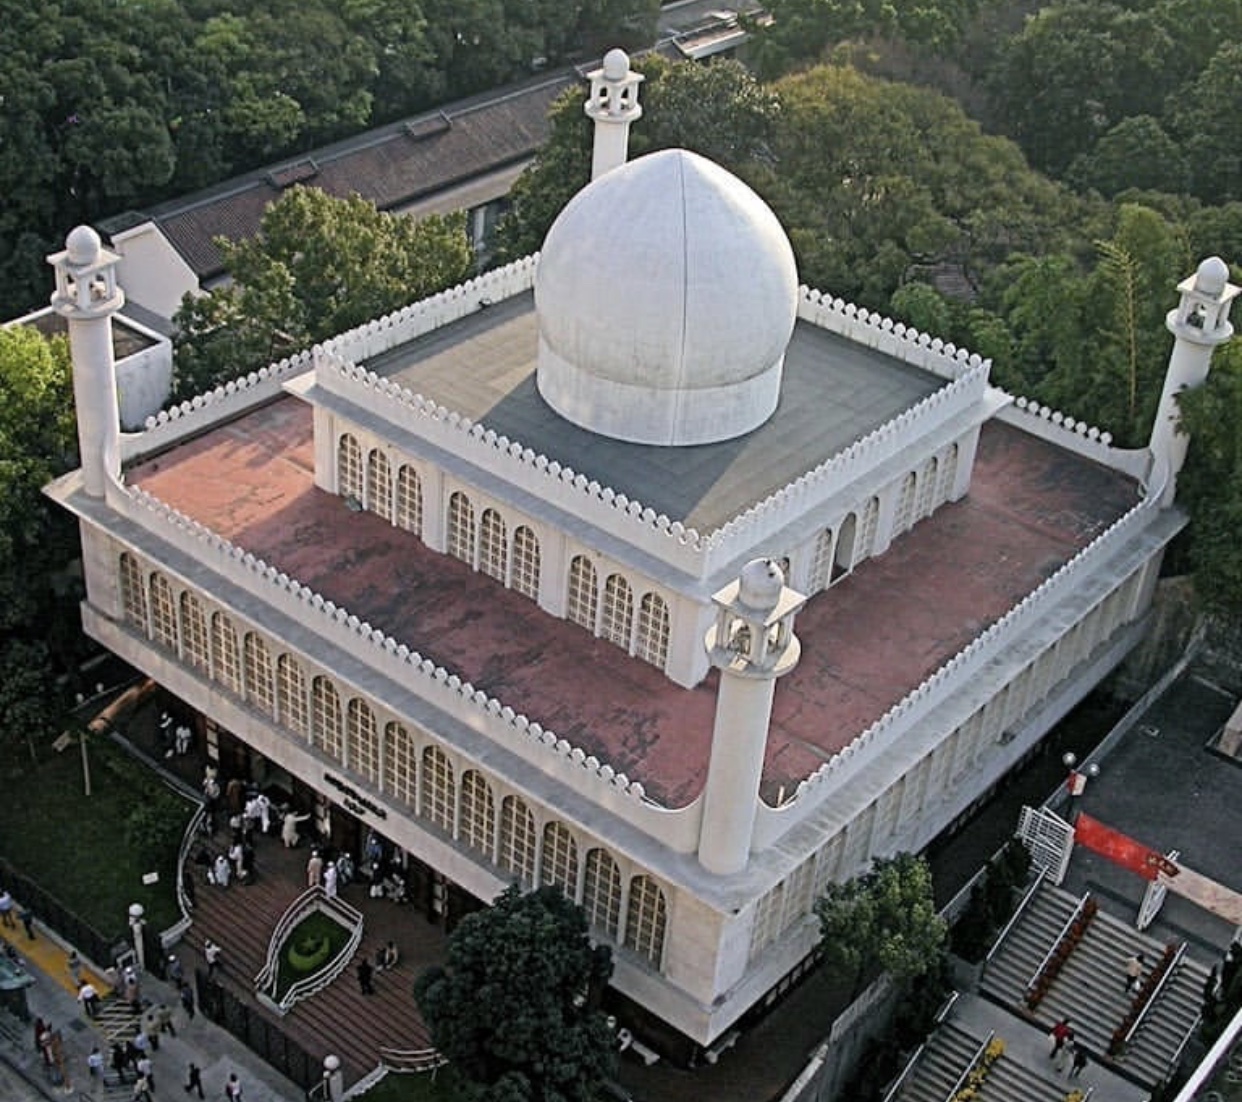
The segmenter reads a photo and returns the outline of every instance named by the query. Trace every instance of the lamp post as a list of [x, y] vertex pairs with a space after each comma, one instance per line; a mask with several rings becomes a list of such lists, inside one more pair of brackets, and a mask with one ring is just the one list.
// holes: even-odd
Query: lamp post
[[1097, 778], [1101, 772], [1098, 763], [1089, 763], [1078, 769], [1078, 757], [1071, 751], [1067, 751], [1062, 757], [1062, 761], [1068, 772], [1066, 787], [1069, 797], [1070, 819], [1074, 817], [1077, 799], [1082, 796], [1089, 780]]
[[145, 973], [145, 948], [143, 934], [143, 929], [145, 924], [144, 915], [144, 907], [138, 903], [132, 903], [128, 909], [128, 916], [133, 936], [133, 941], [139, 974]]

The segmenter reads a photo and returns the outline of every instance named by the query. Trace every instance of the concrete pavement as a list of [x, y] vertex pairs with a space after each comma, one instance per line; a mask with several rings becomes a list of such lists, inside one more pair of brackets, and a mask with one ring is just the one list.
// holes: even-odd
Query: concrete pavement
[[[76, 989], [67, 965], [67, 948], [36, 922], [36, 940], [29, 941], [19, 925], [16, 929], [0, 928], [0, 936], [14, 945], [36, 982], [27, 991], [31, 1015], [43, 1018], [61, 1033], [71, 1091], [50, 1083], [34, 1045], [33, 1025], [18, 1039], [0, 1034], [0, 1058], [7, 1066], [7, 1080], [0, 1074], [0, 1097], [13, 1102], [45, 1098], [62, 1100], [69, 1094], [80, 1092], [102, 1098], [104, 1091], [88, 1076], [87, 1057], [95, 1044], [107, 1055], [109, 1045], [100, 1028], [84, 1016], [75, 996]], [[190, 1061], [201, 1067], [203, 1087], [207, 1098], [221, 1098], [229, 1074], [236, 1073], [243, 1086], [246, 1102], [298, 1102], [305, 1097], [302, 1088], [281, 1076], [230, 1034], [198, 1013], [191, 1022], [180, 1007], [175, 988], [148, 975], [142, 979], [143, 998], [173, 1007], [176, 1036], [162, 1035], [159, 1050], [152, 1053], [157, 1096], [168, 1097], [167, 1086], [183, 1086]], [[93, 976], [103, 982], [96, 969]]]

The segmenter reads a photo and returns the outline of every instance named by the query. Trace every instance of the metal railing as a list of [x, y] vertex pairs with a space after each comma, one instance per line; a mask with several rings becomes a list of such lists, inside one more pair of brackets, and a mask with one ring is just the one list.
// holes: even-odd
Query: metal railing
[[900, 1074], [885, 1094], [882, 1102], [892, 1102], [913, 1072], [918, 1062], [927, 1048], [927, 1042], [923, 1042], [918, 1047], [908, 1061]]
[[1122, 1038], [1122, 1043], [1128, 1045], [1158, 999], [1159, 995], [1172, 978], [1186, 952], [1187, 943], [1183, 942], [1178, 948], [1157, 983], [1148, 996], [1131, 1025]]
[[1053, 941], [1025, 987], [1028, 992], [1033, 988], [1043, 974], [1046, 967], [1066, 937], [1069, 931], [1090, 899], [1090, 892], [1087, 892], [1079, 901], [1074, 910], [1066, 921], [1058, 935]]
[[283, 1014], [298, 1000], [308, 997], [334, 981], [348, 965], [362, 939], [364, 920], [362, 913], [339, 897], [329, 896], [320, 885], [306, 890], [292, 902], [276, 925], [271, 936], [264, 965], [254, 980], [255, 995], [266, 995], [269, 988], [274, 990], [279, 964], [279, 952], [290, 932], [303, 918], [316, 911], [328, 911], [350, 930], [350, 936], [344, 947], [326, 967], [310, 976], [291, 985], [279, 1001], [272, 1000], [272, 1004]]
[[1031, 902], [1041, 886], [1047, 874], [1047, 867], [1041, 867], [1034, 881], [1027, 890], [1007, 923], [996, 937], [994, 942], [984, 959], [984, 965], [988, 964], [997, 952], [1008, 935], [1016, 925], [1026, 909]]
[[995, 1031], [989, 1031], [987, 1036], [975, 1052], [973, 1056], [950, 1090], [945, 1096], [944, 1102], [952, 1102], [970, 1075], [980, 1063], [983, 1057], [995, 1036]]
[[390, 1071], [400, 1073], [434, 1073], [449, 1062], [438, 1049], [431, 1047], [416, 1049], [396, 1049], [381, 1045], [379, 1052], [379, 1057], [382, 1065]]

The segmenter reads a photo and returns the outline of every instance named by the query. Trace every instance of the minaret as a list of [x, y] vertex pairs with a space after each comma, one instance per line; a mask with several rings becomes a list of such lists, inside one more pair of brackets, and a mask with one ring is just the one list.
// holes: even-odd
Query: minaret
[[103, 248], [98, 234], [89, 226], [78, 226], [67, 235], [65, 250], [47, 257], [55, 272], [56, 288], [50, 303], [68, 322], [81, 467], [86, 494], [103, 498], [108, 476], [119, 477], [120, 469], [118, 401], [111, 318], [124, 304], [124, 295], [116, 282], [116, 268], [121, 257]]
[[584, 111], [595, 123], [593, 144], [592, 181], [625, 163], [628, 155], [628, 137], [630, 124], [642, 116], [642, 109], [638, 99], [638, 87], [645, 77], [630, 70], [629, 56], [623, 51], [614, 48], [605, 55], [601, 67], [588, 75], [591, 85], [589, 98]]
[[1175, 497], [1176, 477], [1184, 464], [1189, 440], [1179, 429], [1178, 395], [1183, 391], [1199, 387], [1207, 377], [1214, 348], [1232, 337], [1233, 327], [1229, 320], [1230, 305], [1242, 289], [1229, 283], [1229, 268], [1221, 258], [1212, 256], [1200, 263], [1194, 276], [1186, 278], [1178, 286], [1181, 297], [1178, 307], [1168, 313], [1165, 324], [1175, 339], [1150, 440], [1150, 448], [1154, 456], [1164, 456], [1168, 461], [1169, 479], [1161, 501], [1162, 508], [1171, 505]]
[[773, 560], [750, 561], [737, 579], [712, 597], [718, 609], [716, 625], [708, 632], [705, 641], [711, 661], [721, 672], [698, 851], [699, 862], [710, 872], [724, 876], [744, 869], [749, 857], [776, 679], [794, 669], [800, 657], [800, 644], [793, 632], [793, 619], [807, 598], [784, 585], [782, 570]]

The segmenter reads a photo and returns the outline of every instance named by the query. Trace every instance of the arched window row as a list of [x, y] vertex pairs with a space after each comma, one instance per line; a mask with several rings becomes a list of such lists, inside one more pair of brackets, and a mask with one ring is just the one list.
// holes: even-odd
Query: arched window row
[[292, 654], [278, 651], [258, 631], [239, 631], [224, 611], [207, 609], [189, 589], [175, 593], [169, 580], [157, 570], [146, 577], [134, 557], [124, 552], [118, 564], [123, 612], [128, 621], [285, 729], [353, 771], [416, 815], [526, 885], [553, 884], [583, 906], [594, 929], [660, 968], [668, 920], [665, 893], [654, 879], [638, 871], [626, 878], [612, 853], [578, 838], [561, 822], [539, 823], [534, 809], [514, 793], [497, 799], [492, 782], [478, 769], [456, 767], [446, 751], [426, 737], [416, 738], [395, 719], [382, 725], [373, 708], [360, 697], [344, 696], [330, 677], [311, 668]]
[[660, 595], [649, 590], [636, 601], [635, 592], [629, 580], [619, 572], [608, 573], [601, 584], [599, 572], [588, 556], [580, 554], [571, 558], [566, 593], [566, 618], [649, 663], [662, 669], [667, 661], [670, 633], [670, 617], [668, 605]]

